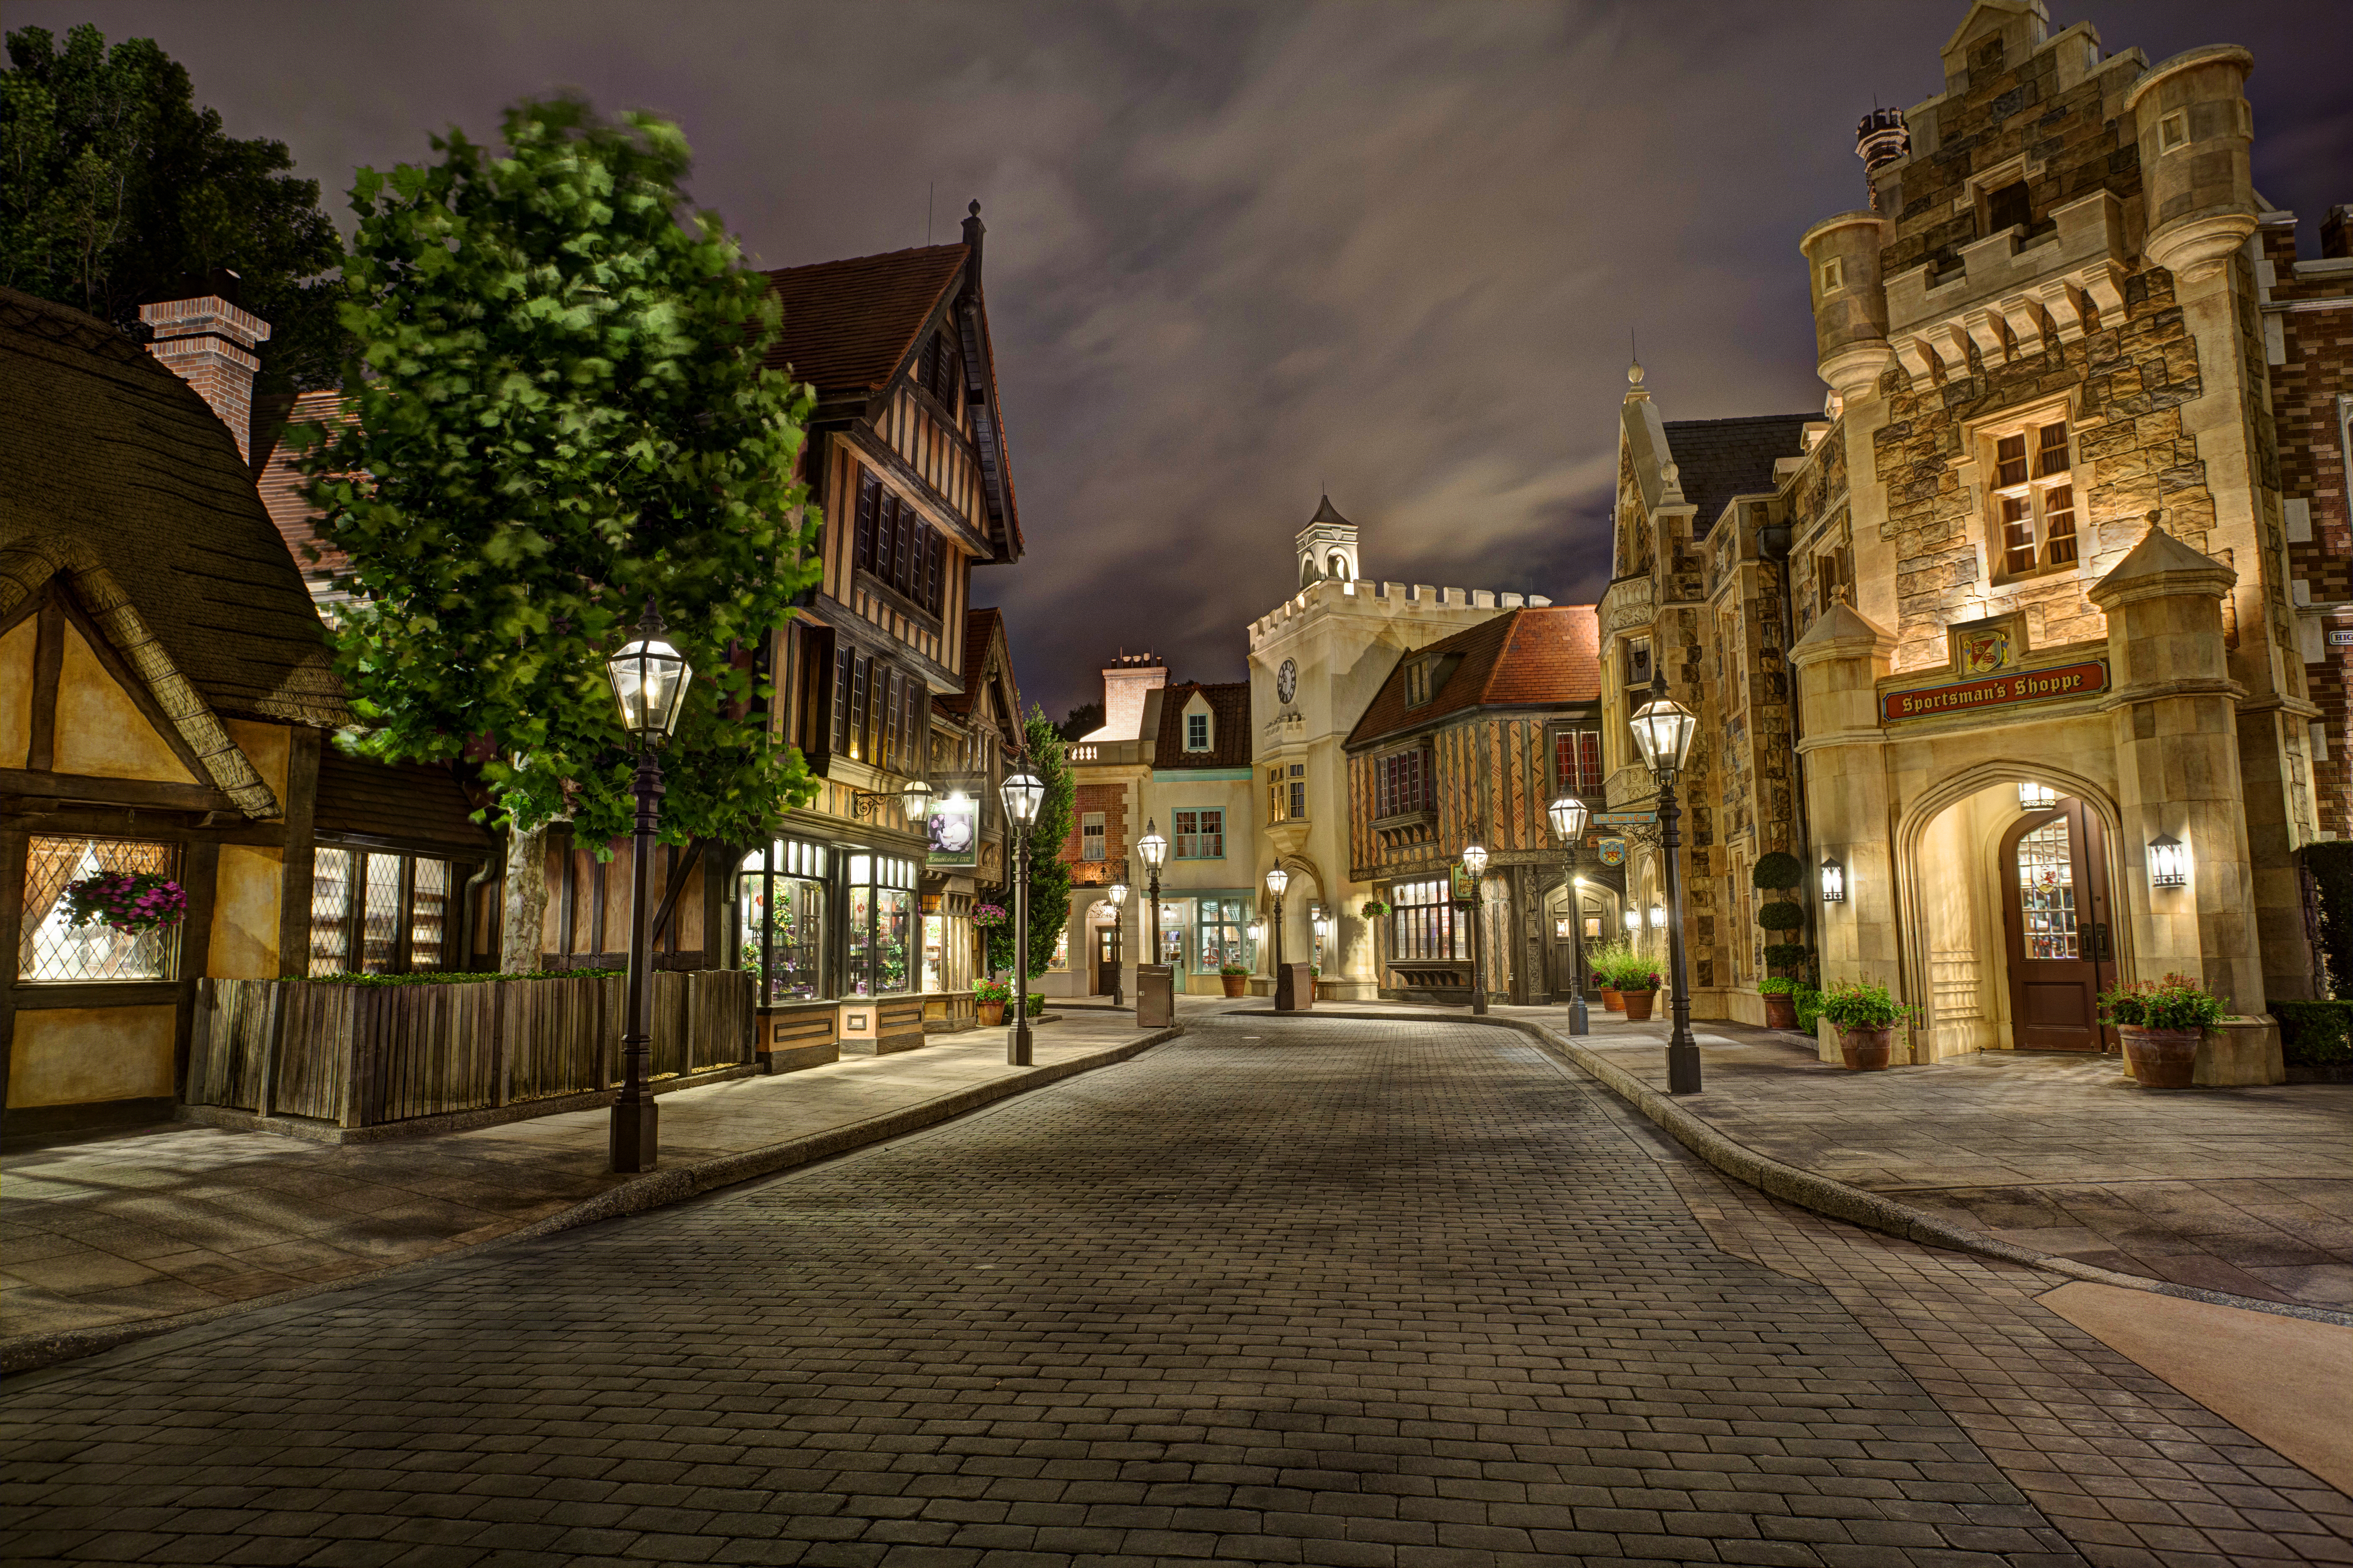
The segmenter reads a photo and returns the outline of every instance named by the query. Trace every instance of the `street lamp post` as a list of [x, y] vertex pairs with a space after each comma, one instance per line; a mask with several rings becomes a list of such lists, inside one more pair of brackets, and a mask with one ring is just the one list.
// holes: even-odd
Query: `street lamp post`
[[1576, 872], [1590, 812], [1579, 797], [1565, 795], [1553, 802], [1547, 811], [1552, 829], [1564, 844], [1566, 881], [1572, 934], [1572, 994], [1569, 1005], [1569, 1032], [1572, 1037], [1588, 1035], [1589, 1026], [1584, 987], [1585, 973], [1582, 952], [1582, 915]]
[[649, 920], [653, 912], [651, 870], [664, 784], [654, 748], [674, 732], [692, 672], [688, 661], [659, 636], [664, 625], [649, 597], [635, 637], [607, 660], [623, 728], [638, 742], [638, 756], [633, 785], [636, 807], [632, 844], [632, 897], [623, 1044], [624, 1083], [611, 1111], [608, 1163], [615, 1173], [653, 1171], [658, 1160], [658, 1106], [646, 1083], [650, 1034]]
[[1702, 1087], [1701, 1061], [1690, 1026], [1683, 941], [1683, 910], [1678, 863], [1680, 810], [1674, 792], [1674, 779], [1684, 764], [1697, 726], [1694, 714], [1668, 698], [1663, 673], [1653, 674], [1651, 700], [1633, 715], [1630, 724], [1639, 752], [1656, 781], [1667, 905], [1672, 1023], [1666, 1054], [1671, 1094], [1698, 1093]]
[[1113, 925], [1113, 946], [1112, 1001], [1114, 1007], [1124, 1005], [1123, 973], [1124, 969], [1124, 907], [1130, 891], [1129, 885], [1123, 879], [1113, 882], [1107, 889], [1107, 897], [1114, 911]]
[[1471, 888], [1472, 984], [1472, 1009], [1474, 1016], [1484, 1016], [1488, 1010], [1487, 992], [1483, 975], [1482, 929], [1483, 876], [1491, 857], [1482, 846], [1473, 842], [1461, 851], [1461, 862], [1469, 877]]
[[1000, 791], [1008, 817], [1015, 828], [1016, 952], [1015, 1026], [1008, 1037], [1008, 1061], [1010, 1066], [1029, 1066], [1032, 1060], [1032, 1038], [1029, 1022], [1028, 984], [1030, 948], [1029, 921], [1029, 832], [1045, 794], [1045, 786], [1024, 762], [1005, 781]]
[[1160, 900], [1160, 871], [1168, 855], [1169, 842], [1156, 831], [1156, 821], [1148, 818], [1146, 834], [1138, 841], [1137, 848], [1147, 868], [1148, 933], [1146, 962], [1156, 965], [1162, 962], [1158, 920]]
[[1290, 877], [1278, 864], [1266, 873], [1265, 882], [1272, 900], [1273, 964], [1271, 973], [1280, 973], [1283, 960], [1283, 923], [1282, 897]]

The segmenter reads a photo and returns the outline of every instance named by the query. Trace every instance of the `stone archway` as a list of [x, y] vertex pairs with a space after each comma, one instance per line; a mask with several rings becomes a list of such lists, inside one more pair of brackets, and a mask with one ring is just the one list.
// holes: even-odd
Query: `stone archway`
[[2004, 853], [2021, 820], [2052, 815], [2025, 808], [2017, 792], [2021, 784], [2042, 785], [2056, 799], [2078, 802], [2097, 842], [2082, 918], [2086, 944], [2095, 924], [2105, 929], [2103, 960], [2109, 981], [2131, 969], [2132, 922], [2122, 914], [2126, 868], [2119, 862], [2120, 816], [2113, 796], [2096, 782], [2063, 766], [2001, 761], [1979, 763], [1942, 779], [1905, 810], [1896, 831], [1894, 872], [1901, 995], [1922, 1012], [1913, 1034], [1915, 1062], [2017, 1044], [2011, 967], [2004, 911], [2016, 894]]

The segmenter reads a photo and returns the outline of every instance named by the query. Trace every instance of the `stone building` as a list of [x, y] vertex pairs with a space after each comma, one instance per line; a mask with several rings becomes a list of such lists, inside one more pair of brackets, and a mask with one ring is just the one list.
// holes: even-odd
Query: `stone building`
[[[1591, 605], [1517, 608], [1400, 656], [1346, 740], [1351, 879], [1388, 908], [1372, 926], [1385, 995], [1464, 1000], [1476, 980], [1491, 996], [1525, 1004], [1566, 998], [1574, 977], [1572, 921], [1583, 921], [1588, 942], [1599, 942], [1617, 927], [1621, 900], [1619, 871], [1588, 854], [1607, 832], [1593, 831], [1580, 847], [1579, 888], [1570, 888], [1567, 851], [1549, 828], [1549, 804], [1567, 794], [1598, 805], [1603, 792], [1595, 620]], [[1472, 843], [1490, 853], [1476, 922], [1456, 900], [1452, 872]], [[1474, 945], [1482, 959], [1475, 977], [1471, 961]]]
[[[2320, 501], [2320, 468], [2282, 450], [2264, 305], [2289, 289], [2257, 238], [2269, 207], [2251, 184], [2245, 50], [2203, 47], [2153, 66], [2136, 49], [2108, 55], [2088, 22], [2052, 33], [2042, 0], [1978, 0], [1942, 50], [1943, 91], [1861, 128], [1871, 205], [1817, 224], [1803, 236], [1827, 405], [1821, 420], [1785, 419], [1720, 517], [1693, 507], [1676, 426], [1657, 423], [1638, 384], [1622, 417], [1618, 573], [1602, 607], [1613, 806], [1648, 795], [1624, 735], [1638, 663], [1656, 657], [1676, 696], [1700, 711], [1686, 858], [1695, 1012], [1758, 1018], [1746, 857], [1786, 847], [1810, 868], [1807, 905], [1824, 976], [1881, 980], [1922, 1011], [1914, 1060], [1984, 1047], [2101, 1049], [2093, 996], [2116, 981], [2188, 972], [2247, 1016], [2312, 991], [2313, 961], [2295, 850], [2316, 836], [2308, 647], [2292, 596], [2291, 499]], [[2291, 264], [2295, 285], [2333, 278], [2326, 263]]]
[[1551, 601], [1533, 595], [1369, 581], [1360, 576], [1358, 531], [1326, 498], [1294, 540], [1299, 589], [1249, 627], [1250, 712], [1257, 717], [1251, 753], [1261, 792], [1255, 864], [1247, 885], [1256, 889], [1261, 919], [1271, 917], [1264, 874], [1280, 862], [1291, 879], [1284, 899], [1282, 948], [1286, 961], [1318, 952], [1314, 921], [1328, 915], [1331, 932], [1320, 950], [1323, 994], [1338, 999], [1372, 998], [1382, 984], [1374, 933], [1357, 911], [1372, 890], [1355, 878], [1344, 744], [1352, 729], [1396, 667], [1397, 656], [1525, 605], [1544, 606]]

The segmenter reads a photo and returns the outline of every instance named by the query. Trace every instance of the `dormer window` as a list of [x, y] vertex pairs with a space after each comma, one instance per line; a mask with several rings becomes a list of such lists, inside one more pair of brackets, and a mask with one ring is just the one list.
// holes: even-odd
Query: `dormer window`
[[1185, 747], [1187, 752], [1205, 752], [1212, 749], [1210, 715], [1205, 711], [1193, 711], [1185, 715]]
[[1427, 703], [1430, 698], [1430, 672], [1432, 660], [1417, 660], [1408, 665], [1406, 672], [1406, 703], [1409, 708], [1418, 707]]

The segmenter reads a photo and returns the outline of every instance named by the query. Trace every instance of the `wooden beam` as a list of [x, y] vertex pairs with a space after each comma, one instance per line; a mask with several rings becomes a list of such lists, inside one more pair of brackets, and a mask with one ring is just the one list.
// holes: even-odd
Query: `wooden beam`
[[676, 906], [693, 871], [704, 854], [705, 841], [700, 837], [691, 840], [682, 856], [673, 852], [673, 859], [664, 893], [657, 910], [649, 940], [650, 945], [659, 945], [670, 924]]
[[290, 743], [286, 799], [280, 804], [284, 814], [286, 839], [281, 867], [278, 973], [281, 978], [304, 978], [309, 973], [309, 935], [315, 881], [316, 861], [314, 831], [317, 785], [324, 738], [321, 730], [301, 726], [292, 729]]
[[[0, 795], [0, 819], [16, 829], [47, 836], [141, 837], [180, 843], [197, 841], [278, 847], [287, 843], [286, 828], [274, 822], [255, 823], [232, 809], [213, 808], [206, 811], [174, 811], [152, 807], [111, 809], [73, 804], [52, 797], [31, 796], [15, 797]], [[227, 817], [232, 826], [206, 826], [206, 818]]]
[[61, 675], [65, 618], [54, 581], [45, 591], [37, 615], [26, 763], [26, 771], [46, 772], [53, 765], [56, 710]]
[[29, 836], [20, 829], [0, 829], [0, 1107], [5, 1106], [11, 1064], [17, 973], [21, 942]]
[[16, 984], [13, 1002], [16, 1012], [43, 1009], [170, 1005], [180, 1000], [181, 983], [174, 980], [123, 981]]
[[188, 846], [179, 874], [188, 900], [180, 936], [174, 1029], [174, 1089], [185, 1099], [197, 983], [208, 971], [211, 926], [216, 900], [219, 846], [212, 842], [198, 842]]
[[30, 797], [86, 804], [233, 814], [239, 822], [247, 820], [225, 793], [214, 786], [138, 779], [124, 779], [53, 773], [45, 768], [0, 768], [0, 797]]

